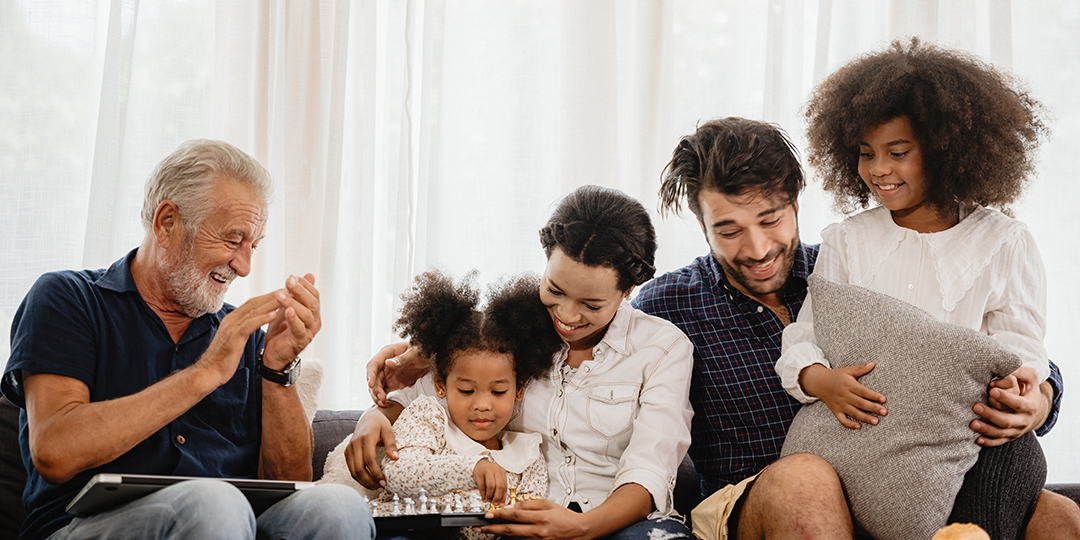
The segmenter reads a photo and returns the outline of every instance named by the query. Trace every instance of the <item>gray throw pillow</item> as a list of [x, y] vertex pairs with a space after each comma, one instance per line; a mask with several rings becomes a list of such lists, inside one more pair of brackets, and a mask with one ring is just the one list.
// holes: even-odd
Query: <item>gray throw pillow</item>
[[966, 472], [973, 466], [980, 452], [969, 424], [975, 417], [971, 406], [987, 399], [987, 385], [994, 377], [1010, 374], [1022, 365], [1018, 357], [990, 337], [970, 329], [937, 321], [928, 313], [908, 303], [853, 285], [839, 284], [812, 274], [809, 279], [816, 340], [834, 369], [874, 361], [875, 369], [859, 379], [863, 385], [886, 396], [888, 413], [877, 425], [863, 424], [859, 430], [844, 428], [821, 400], [804, 406], [797, 414], [786, 437], [781, 456], [803, 452], [817, 454], [829, 462], [841, 478], [857, 526], [879, 540], [919, 538], [930, 538], [937, 529], [945, 525]]

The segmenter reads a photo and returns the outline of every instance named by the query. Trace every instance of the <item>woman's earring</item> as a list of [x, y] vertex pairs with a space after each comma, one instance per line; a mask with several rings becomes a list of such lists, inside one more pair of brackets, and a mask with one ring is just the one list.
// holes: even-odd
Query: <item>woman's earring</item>
[[437, 390], [437, 396], [440, 398], [444, 398], [445, 396], [445, 392], [442, 390]]

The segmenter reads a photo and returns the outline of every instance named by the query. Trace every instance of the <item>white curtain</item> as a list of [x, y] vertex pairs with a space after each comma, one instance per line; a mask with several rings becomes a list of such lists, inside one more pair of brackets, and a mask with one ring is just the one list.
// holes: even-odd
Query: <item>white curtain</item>
[[[319, 404], [330, 409], [367, 407], [364, 363], [380, 346], [394, 339], [390, 327], [400, 295], [415, 273], [437, 265], [458, 276], [475, 267], [486, 282], [508, 273], [543, 270], [537, 234], [557, 199], [583, 183], [619, 187], [655, 209], [659, 174], [679, 137], [710, 118], [734, 115], [777, 122], [804, 148], [802, 108], [815, 82], [853, 58], [909, 34], [964, 49], [1017, 74], [1052, 111], [1053, 137], [1043, 145], [1037, 179], [1016, 209], [1042, 246], [1050, 287], [1048, 349], [1065, 374], [1067, 388], [1061, 422], [1043, 441], [1053, 482], [1080, 482], [1076, 388], [1080, 388], [1077, 356], [1067, 337], [1076, 329], [1080, 288], [1071, 276], [1080, 257], [1079, 185], [1067, 180], [1080, 132], [1080, 104], [1072, 97], [1080, 79], [1080, 10], [1073, 1], [1044, 1], [668, 0], [310, 0], [276, 1], [0, 0], [0, 327], [7, 328], [25, 292], [41, 273], [56, 269], [105, 267], [141, 242], [139, 218], [143, 181], [155, 163], [186, 139], [201, 137], [228, 139], [266, 164], [278, 183], [266, 239], [255, 257], [253, 275], [234, 284], [228, 298], [232, 304], [281, 286], [287, 274], [313, 272], [322, 295], [324, 327], [306, 355], [323, 361], [326, 373]], [[663, 272], [682, 266], [707, 249], [692, 217], [655, 217], [660, 241], [657, 267]], [[815, 243], [823, 226], [840, 219], [815, 182], [801, 198], [802, 238]], [[10, 343], [0, 339], [0, 354], [5, 361]]]

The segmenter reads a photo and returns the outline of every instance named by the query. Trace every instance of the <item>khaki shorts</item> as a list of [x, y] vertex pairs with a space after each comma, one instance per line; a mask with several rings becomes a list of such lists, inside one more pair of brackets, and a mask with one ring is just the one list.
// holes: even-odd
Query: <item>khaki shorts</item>
[[727, 540], [729, 536], [729, 526], [728, 522], [737, 507], [742, 507], [738, 503], [742, 497], [765, 469], [753, 476], [749, 477], [734, 485], [728, 485], [714, 493], [703, 501], [691, 511], [691, 518], [693, 526], [693, 535], [702, 540]]

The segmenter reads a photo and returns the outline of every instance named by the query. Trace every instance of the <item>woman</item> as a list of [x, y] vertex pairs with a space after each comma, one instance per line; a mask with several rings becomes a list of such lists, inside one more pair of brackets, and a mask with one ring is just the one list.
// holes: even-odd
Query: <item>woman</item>
[[[674, 325], [636, 310], [627, 302], [632, 290], [654, 275], [655, 235], [648, 214], [639, 202], [618, 191], [586, 185], [564, 198], [539, 235], [548, 260], [538, 292], [563, 343], [547, 376], [528, 386], [517, 415], [507, 429], [541, 433], [550, 482], [547, 500], [526, 501], [488, 514], [514, 523], [483, 526], [482, 531], [504, 536], [559, 538], [644, 538], [661, 533], [666, 537], [690, 537], [689, 530], [673, 516], [671, 487], [689, 443], [692, 412], [688, 399], [693, 350], [690, 341]], [[377, 487], [383, 478], [375, 456], [375, 445], [384, 442], [389, 456], [397, 456], [390, 424], [415, 395], [435, 393], [429, 376], [409, 388], [390, 395], [387, 402], [377, 393], [378, 405], [362, 416], [345, 455], [353, 475], [362, 485]], [[404, 352], [404, 365], [421, 365], [405, 343], [384, 348], [369, 365], [369, 378], [375, 387], [403, 382], [404, 368], [385, 379], [381, 362]]]

